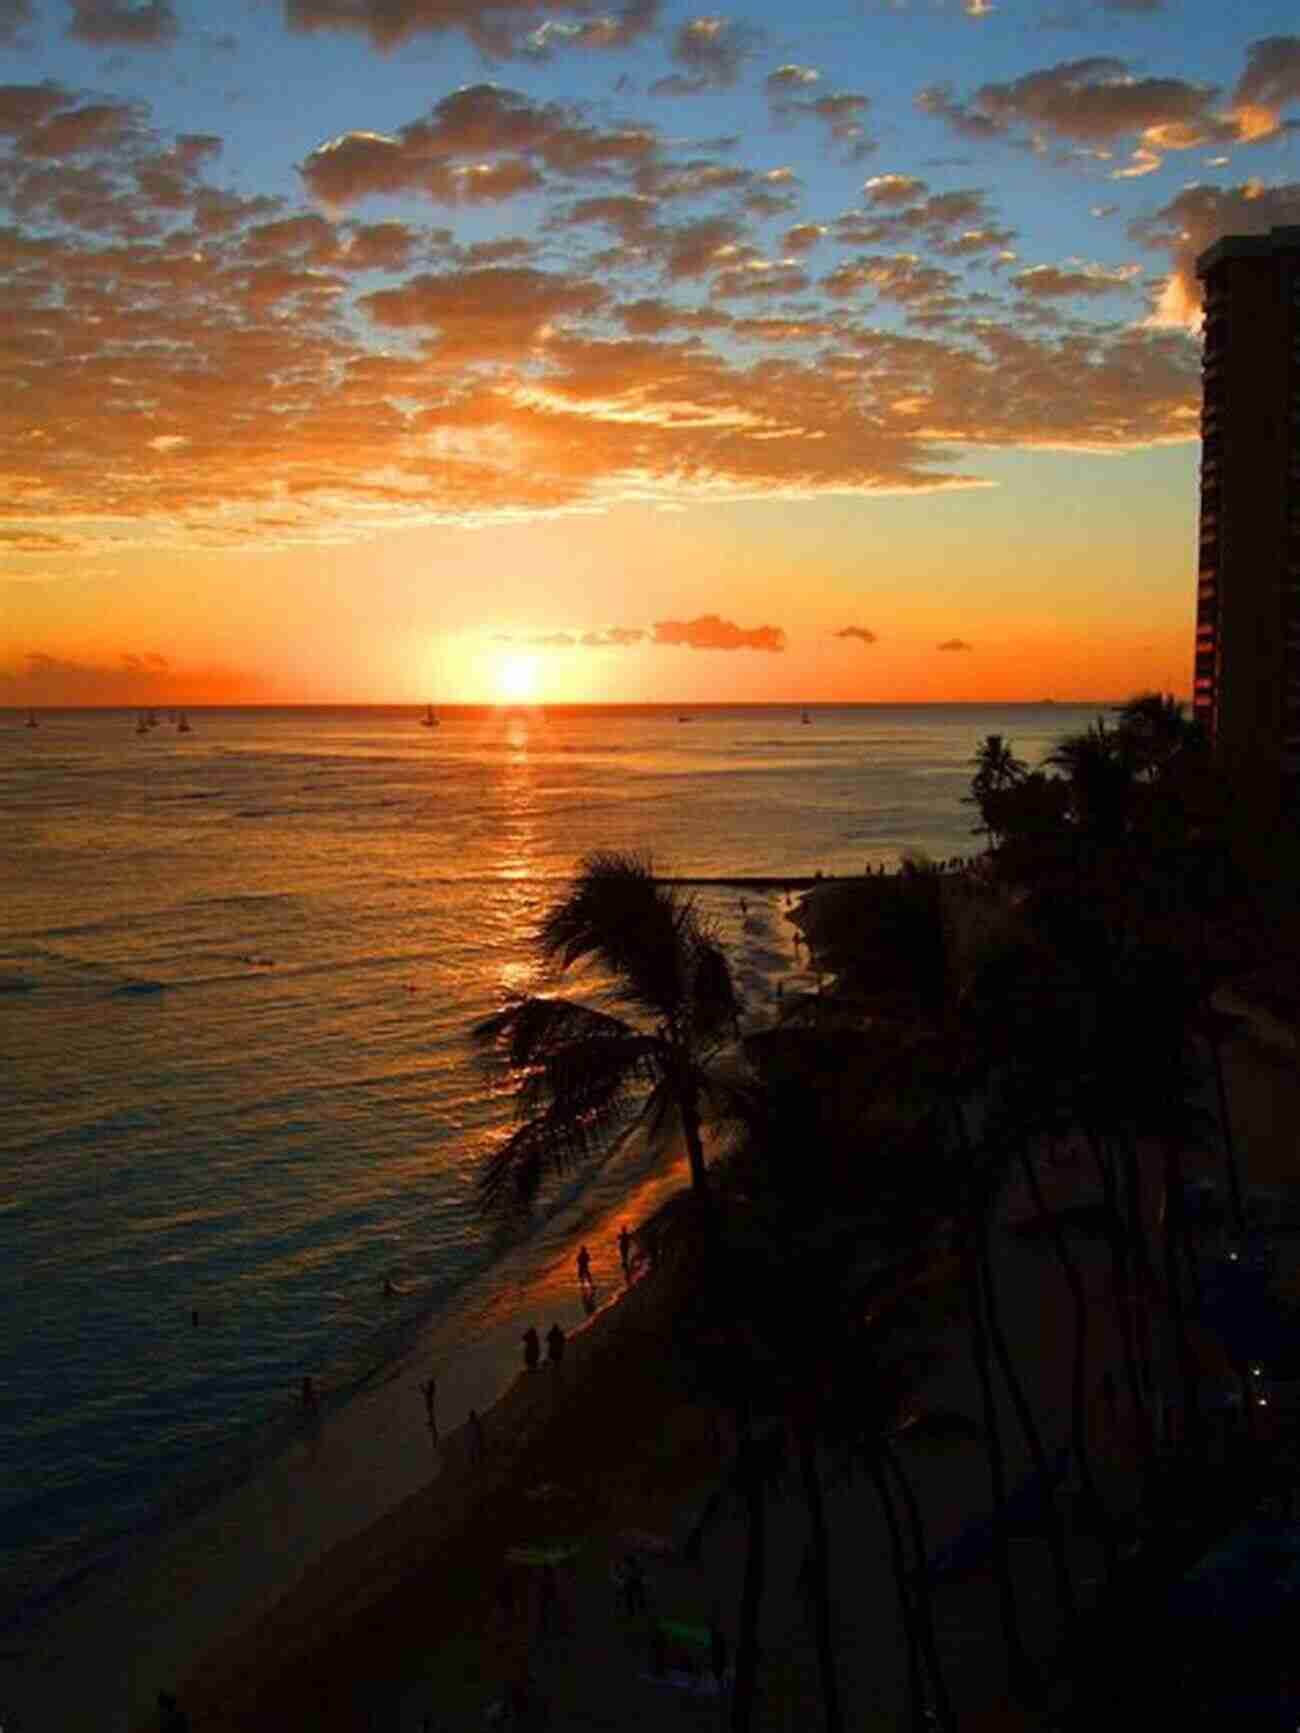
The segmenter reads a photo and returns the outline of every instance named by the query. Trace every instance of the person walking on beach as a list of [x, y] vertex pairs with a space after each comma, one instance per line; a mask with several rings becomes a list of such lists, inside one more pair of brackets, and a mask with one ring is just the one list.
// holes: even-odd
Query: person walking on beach
[[540, 1361], [540, 1338], [535, 1327], [530, 1326], [524, 1333], [523, 1337], [525, 1365], [528, 1371], [534, 1371], [538, 1368]]
[[420, 1387], [425, 1403], [428, 1427], [435, 1445], [439, 1442], [439, 1435], [435, 1411], [436, 1389], [436, 1379], [431, 1375]]
[[566, 1339], [564, 1331], [557, 1323], [553, 1323], [547, 1334], [547, 1343], [548, 1359], [558, 1377], [566, 1345]]
[[631, 1260], [631, 1235], [625, 1222], [620, 1228], [617, 1238], [618, 1250], [625, 1284], [630, 1284]]
[[577, 1274], [580, 1288], [585, 1292], [594, 1286], [592, 1279], [590, 1256], [588, 1249], [584, 1243], [578, 1250], [576, 1261]]

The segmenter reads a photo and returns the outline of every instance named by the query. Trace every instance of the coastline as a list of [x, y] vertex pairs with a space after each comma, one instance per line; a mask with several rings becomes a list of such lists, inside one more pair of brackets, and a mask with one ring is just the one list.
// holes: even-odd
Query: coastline
[[[537, 1248], [521, 1247], [466, 1284], [454, 1312], [431, 1318], [406, 1353], [312, 1425], [298, 1425], [286, 1447], [212, 1503], [174, 1525], [128, 1536], [117, 1558], [5, 1633], [0, 1648], [0, 1703], [34, 1725], [58, 1726], [65, 1733], [120, 1733], [151, 1724], [158, 1694], [203, 1671], [205, 1656], [238, 1654], [266, 1625], [277, 1605], [312, 1582], [334, 1580], [344, 1559], [371, 1557], [375, 1536], [399, 1532], [416, 1511], [447, 1528], [464, 1493], [465, 1416], [476, 1407], [487, 1429], [490, 1452], [526, 1436], [536, 1384], [520, 1372], [519, 1338], [525, 1323], [559, 1321], [569, 1335], [575, 1369], [642, 1282], [621, 1294], [613, 1285], [592, 1317], [584, 1317], [574, 1274], [574, 1250], [583, 1238], [595, 1248], [598, 1272], [618, 1270], [612, 1240], [622, 1219], [636, 1223], [682, 1183], [685, 1162], [675, 1158], [647, 1172], [633, 1149], [606, 1177], [621, 1188], [614, 1197], [580, 1197], [544, 1226], [548, 1255], [541, 1271], [521, 1280], [518, 1269]], [[437, 1374], [441, 1449], [431, 1448], [419, 1386], [431, 1369]]]

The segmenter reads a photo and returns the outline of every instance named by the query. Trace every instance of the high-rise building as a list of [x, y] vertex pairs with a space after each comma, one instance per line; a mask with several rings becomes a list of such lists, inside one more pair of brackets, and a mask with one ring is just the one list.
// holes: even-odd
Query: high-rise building
[[1194, 712], [1209, 733], [1215, 756], [1245, 800], [1265, 811], [1291, 807], [1300, 777], [1300, 227], [1290, 226], [1262, 235], [1225, 236], [1200, 255], [1196, 270], [1204, 285], [1202, 456]]

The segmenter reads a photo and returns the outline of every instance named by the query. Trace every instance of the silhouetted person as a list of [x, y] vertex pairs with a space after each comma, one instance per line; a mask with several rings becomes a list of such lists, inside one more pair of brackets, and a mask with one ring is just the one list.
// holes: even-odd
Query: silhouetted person
[[580, 1286], [584, 1289], [590, 1287], [592, 1283], [589, 1249], [583, 1244], [579, 1249], [576, 1260], [577, 1274]]
[[548, 1359], [556, 1373], [559, 1373], [565, 1349], [566, 1341], [565, 1333], [557, 1323], [553, 1323], [546, 1336]]
[[438, 1442], [438, 1430], [435, 1411], [436, 1389], [436, 1379], [431, 1375], [420, 1387], [425, 1403], [428, 1426], [435, 1444]]
[[528, 1371], [536, 1370], [540, 1362], [540, 1338], [535, 1327], [530, 1326], [524, 1333], [523, 1337], [525, 1365]]
[[630, 1283], [631, 1253], [631, 1236], [625, 1222], [620, 1228], [617, 1239], [620, 1261], [625, 1281]]

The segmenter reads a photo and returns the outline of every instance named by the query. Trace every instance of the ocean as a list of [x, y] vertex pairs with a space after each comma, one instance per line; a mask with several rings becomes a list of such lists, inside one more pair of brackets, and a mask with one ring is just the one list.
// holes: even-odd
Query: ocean
[[[977, 742], [998, 731], [1031, 763], [1103, 707], [1046, 706], [812, 707], [679, 708], [448, 713], [431, 729], [412, 708], [201, 710], [138, 734], [136, 711], [0, 715], [0, 1377], [0, 1619], [13, 1621], [114, 1546], [282, 1446], [294, 1393], [311, 1374], [337, 1404], [408, 1353], [431, 1317], [454, 1344], [459, 1299], [505, 1252], [474, 1210], [474, 1178], [511, 1108], [472, 1050], [468, 1030], [509, 989], [543, 986], [531, 940], [539, 915], [593, 848], [647, 851], [660, 873], [700, 881], [690, 891], [718, 925], [754, 1017], [796, 965], [783, 890], [742, 890], [729, 879], [859, 873], [916, 848], [937, 859], [977, 850], [966, 794]], [[555, 1209], [600, 1182], [579, 1176], [550, 1201]], [[513, 1271], [530, 1256], [528, 1234], [510, 1248]], [[545, 1208], [532, 1231], [538, 1259], [545, 1249]]]

